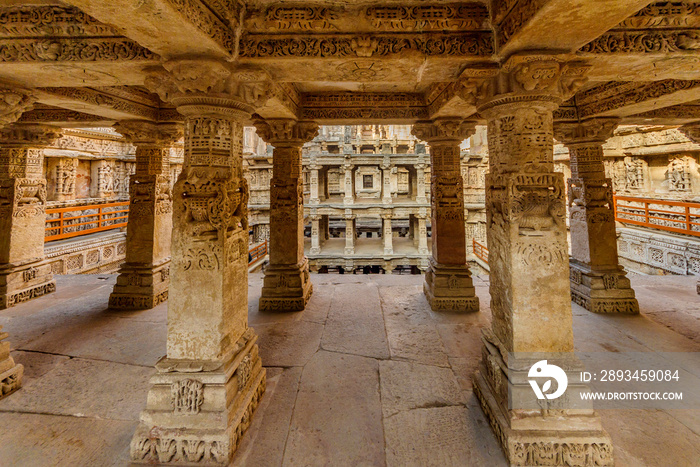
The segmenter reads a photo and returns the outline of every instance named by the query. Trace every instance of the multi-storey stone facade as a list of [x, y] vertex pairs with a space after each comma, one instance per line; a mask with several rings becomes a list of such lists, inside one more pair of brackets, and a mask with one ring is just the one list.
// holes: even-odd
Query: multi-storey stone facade
[[[313, 268], [340, 267], [350, 270], [362, 266], [378, 266], [389, 272], [398, 266], [414, 266], [425, 270], [430, 252], [431, 217], [430, 178], [430, 146], [413, 136], [409, 125], [360, 125], [356, 126], [323, 126], [316, 137], [303, 147], [303, 172], [306, 237], [306, 253]], [[253, 129], [246, 128], [244, 161], [250, 190], [249, 212], [252, 242], [260, 242], [269, 238], [269, 189], [272, 176], [272, 150], [253, 133]], [[471, 246], [472, 239], [486, 243], [484, 193], [484, 180], [488, 159], [484, 128], [464, 143], [460, 161], [461, 170], [464, 180], [466, 242]]]

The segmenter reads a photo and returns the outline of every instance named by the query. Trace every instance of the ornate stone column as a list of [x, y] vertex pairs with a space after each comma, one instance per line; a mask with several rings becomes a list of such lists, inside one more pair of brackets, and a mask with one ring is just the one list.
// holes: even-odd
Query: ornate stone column
[[[700, 144], [700, 122], [694, 122], [696, 123], [687, 124], [679, 128], [680, 131], [696, 144]], [[700, 281], [699, 279], [696, 285], [696, 290], [699, 295], [700, 293]]]
[[393, 238], [392, 225], [391, 221], [393, 216], [391, 211], [381, 215], [382, 219], [382, 224], [383, 229], [382, 233], [383, 247], [383, 251], [385, 255], [393, 255]]
[[320, 245], [320, 224], [321, 216], [317, 214], [311, 214], [310, 217], [312, 225], [311, 226], [311, 245], [310, 254], [315, 255], [320, 254], [321, 250]]
[[269, 77], [258, 69], [236, 68], [230, 63], [201, 59], [165, 61], [163, 70], [152, 72], [145, 84], [165, 101], [170, 101], [185, 118], [184, 167], [173, 190], [173, 217], [172, 254], [168, 311], [167, 355], [156, 364], [157, 372], [152, 378], [147, 404], [131, 444], [131, 457], [134, 462], [228, 465], [265, 389], [265, 373], [258, 353], [257, 336], [248, 325], [248, 227], [247, 204], [249, 193], [242, 169], [243, 127], [257, 107], [265, 101], [269, 88]]
[[431, 179], [432, 227], [432, 255], [425, 278], [424, 292], [433, 310], [447, 310], [468, 312], [479, 310], [479, 301], [475, 294], [470, 271], [466, 261], [463, 182], [460, 167], [460, 143], [475, 131], [475, 124], [453, 119], [438, 119], [431, 122], [418, 122], [413, 129], [414, 136], [430, 144], [432, 173]]
[[136, 147], [136, 174], [130, 178], [130, 205], [127, 229], [127, 240], [126, 263], [122, 266], [108, 304], [111, 309], [131, 310], [152, 308], [167, 300], [170, 271], [170, 255], [172, 224], [172, 198], [169, 160], [171, 147], [182, 135], [182, 127], [177, 124], [155, 124], [143, 121], [123, 121], [116, 125], [115, 129]]
[[356, 238], [355, 227], [355, 217], [350, 210], [346, 210], [345, 215], [346, 224], [345, 237], [345, 242], [344, 255], [355, 255], [355, 242]]
[[418, 215], [418, 246], [419, 254], [429, 254], [428, 246], [426, 216]]
[[282, 120], [255, 121], [258, 134], [264, 141], [274, 146], [273, 159], [273, 175], [270, 185], [270, 260], [265, 272], [263, 289], [259, 303], [259, 310], [292, 311], [300, 311], [304, 309], [313, 289], [308, 270], [308, 260], [304, 255], [303, 183], [302, 178], [302, 145], [318, 135], [318, 125], [312, 122], [300, 122], [283, 118]]
[[[46, 181], [41, 179], [42, 157], [38, 149], [17, 144], [15, 140], [33, 139], [39, 144], [59, 135], [52, 129], [31, 131], [30, 127], [24, 127], [27, 134], [23, 137], [21, 127], [0, 132], [0, 178], [0, 308], [5, 308], [55, 290], [50, 267], [42, 263], [43, 255], [45, 219]], [[13, 123], [26, 111], [32, 108], [35, 98], [30, 91], [8, 88], [0, 88], [0, 128]], [[15, 363], [10, 354], [10, 343], [2, 341], [8, 337], [0, 325], [0, 400], [21, 387], [24, 366]], [[31, 260], [37, 254], [36, 262]]]
[[343, 202], [347, 205], [352, 205], [354, 202], [353, 175], [353, 165], [348, 162], [343, 165], [344, 175], [344, 198]]
[[320, 204], [319, 191], [319, 166], [308, 166], [310, 175], [310, 196], [309, 200], [310, 204], [315, 205]]
[[[488, 123], [489, 160], [490, 170], [486, 179], [486, 197], [489, 255], [492, 327], [483, 331], [483, 359], [474, 377], [474, 390], [512, 465], [612, 465], [612, 444], [591, 406], [581, 402], [578, 393], [588, 391], [579, 376], [582, 367], [574, 355], [565, 216], [565, 195], [563, 175], [554, 171], [553, 154], [553, 110], [583, 82], [587, 67], [581, 63], [564, 61], [552, 56], [516, 56], [505, 62], [500, 74], [482, 86], [477, 108]], [[568, 378], [568, 387], [563, 398], [538, 400], [528, 381], [535, 363], [544, 359], [564, 369]]]
[[602, 313], [639, 313], [639, 306], [624, 270], [618, 263], [617, 243], [611, 179], [605, 177], [603, 161], [603, 144], [612, 134], [618, 123], [616, 119], [595, 119], [577, 123], [560, 123], [555, 126], [555, 137], [569, 148], [572, 177], [568, 181], [568, 200], [570, 216], [571, 250], [570, 269], [571, 297], [574, 302], [593, 312]]
[[392, 204], [391, 187], [391, 171], [392, 167], [389, 156], [384, 156], [383, 162], [381, 166], [382, 176], [382, 204]]
[[415, 166], [417, 175], [416, 186], [416, 203], [427, 203], [425, 184], [425, 164], [418, 164]]
[[11, 307], [17, 304], [55, 291], [56, 287], [50, 265], [45, 261], [44, 250], [44, 241], [46, 221], [45, 206], [47, 198], [46, 181], [43, 177], [43, 148], [60, 136], [58, 128], [41, 125], [13, 124], [0, 130], [0, 309]]

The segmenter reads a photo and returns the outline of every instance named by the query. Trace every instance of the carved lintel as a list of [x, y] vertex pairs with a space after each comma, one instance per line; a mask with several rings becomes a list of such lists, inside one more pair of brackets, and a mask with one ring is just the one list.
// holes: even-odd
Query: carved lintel
[[4, 146], [42, 147], [47, 146], [57, 139], [61, 137], [61, 129], [53, 126], [37, 124], [21, 124], [15, 123], [0, 130], [0, 143]]
[[682, 133], [692, 141], [700, 145], [700, 123], [696, 122], [695, 123], [683, 125], [679, 129]]

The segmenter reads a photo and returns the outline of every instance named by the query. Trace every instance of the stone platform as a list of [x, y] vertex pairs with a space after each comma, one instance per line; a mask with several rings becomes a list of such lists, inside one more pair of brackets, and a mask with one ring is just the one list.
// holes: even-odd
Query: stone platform
[[[487, 277], [473, 277], [481, 305], [479, 314], [432, 313], [422, 291], [423, 277], [404, 275], [310, 275], [315, 289], [305, 312], [278, 314], [257, 311], [263, 275], [250, 275], [249, 320], [259, 336], [260, 354], [268, 376], [268, 385], [249, 431], [245, 435], [233, 463], [238, 466], [356, 465], [421, 466], [505, 466], [504, 456], [472, 391], [470, 378], [481, 356], [480, 329], [489, 323]], [[143, 408], [156, 361], [165, 353], [166, 303], [147, 311], [111, 312], [106, 308], [116, 275], [57, 276], [57, 293], [0, 312], [0, 323], [9, 334], [14, 360], [25, 367], [23, 388], [0, 402], [0, 466], [82, 465], [128, 465], [129, 445]], [[641, 315], [596, 315], [574, 305], [574, 329], [578, 351], [700, 351], [700, 298], [695, 293], [696, 277], [631, 277], [641, 308]], [[616, 466], [696, 465], [700, 455], [700, 411], [609, 410], [599, 411], [605, 428], [612, 436]]]

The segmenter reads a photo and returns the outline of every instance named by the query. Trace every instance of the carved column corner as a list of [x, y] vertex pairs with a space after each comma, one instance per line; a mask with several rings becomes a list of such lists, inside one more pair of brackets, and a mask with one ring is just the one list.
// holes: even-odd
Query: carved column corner
[[37, 99], [35, 95], [32, 91], [20, 88], [13, 87], [0, 84], [0, 129], [17, 121], [23, 113], [33, 109], [33, 106]]

